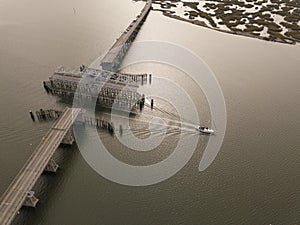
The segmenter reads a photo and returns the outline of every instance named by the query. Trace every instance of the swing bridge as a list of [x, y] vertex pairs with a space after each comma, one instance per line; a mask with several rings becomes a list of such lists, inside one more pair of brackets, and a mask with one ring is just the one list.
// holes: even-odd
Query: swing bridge
[[[140, 94], [137, 93], [137, 88], [147, 82], [148, 74], [125, 74], [117, 72], [130, 46], [138, 34], [151, 9], [152, 0], [148, 0], [142, 10], [117, 40], [101, 61], [98, 69], [89, 68], [82, 66], [78, 69], [67, 69], [63, 67], [59, 67], [49, 79], [43, 83], [46, 91], [54, 95], [73, 98], [80, 94], [80, 98], [89, 99], [96, 98], [96, 103], [104, 107], [111, 107], [114, 102], [121, 108], [119, 110], [132, 111], [141, 98]], [[72, 132], [72, 126], [75, 120], [83, 111], [79, 108], [66, 108], [43, 138], [21, 170], [14, 179], [0, 199], [0, 225], [8, 225], [12, 223], [22, 206], [35, 207], [38, 201], [32, 190], [36, 182], [44, 171], [55, 172], [59, 167], [52, 158], [55, 151], [62, 144], [74, 144], [74, 139]], [[151, 74], [149, 77], [151, 83]], [[129, 86], [129, 89], [124, 88]]]

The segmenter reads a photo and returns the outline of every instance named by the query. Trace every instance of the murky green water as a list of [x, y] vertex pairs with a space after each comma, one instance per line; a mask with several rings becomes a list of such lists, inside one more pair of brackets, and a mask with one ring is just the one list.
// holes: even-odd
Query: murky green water
[[[151, 12], [136, 41], [154, 40], [171, 42], [188, 48], [204, 59], [214, 72], [222, 88], [226, 101], [228, 117], [225, 139], [219, 154], [211, 166], [203, 172], [198, 172], [198, 165], [207, 141], [207, 137], [200, 137], [198, 148], [187, 166], [172, 178], [156, 185], [145, 187], [129, 187], [116, 184], [101, 177], [89, 167], [75, 147], [58, 150], [55, 156], [61, 168], [56, 175], [43, 175], [35, 187], [40, 203], [36, 209], [24, 209], [17, 218], [16, 224], [80, 225], [109, 224], [300, 224], [300, 191], [299, 114], [300, 49], [299, 45], [293, 46], [267, 42], [215, 32], [189, 24], [163, 17], [158, 13]], [[109, 48], [115, 39], [142, 7], [142, 3], [133, 3], [129, 1], [84, 1], [42, 2], [31, 0], [26, 2], [8, 1], [0, 1], [0, 101], [1, 105], [0, 132], [0, 194], [4, 191], [52, 123], [32, 123], [27, 111], [42, 108], [62, 108], [66, 105], [44, 92], [41, 82], [47, 79], [58, 65], [76, 66], [90, 63]], [[148, 64], [141, 64], [125, 69], [131, 72], [153, 72], [178, 81], [190, 94], [204, 120], [209, 120], [206, 101], [201, 92], [193, 89], [193, 84], [181, 73], [171, 68]], [[112, 154], [126, 162], [154, 162], [167, 156], [171, 152], [177, 134], [170, 134], [159, 151], [145, 156], [126, 151], [107, 134], [100, 133], [100, 137], [112, 147]], [[167, 110], [172, 107], [161, 102]]]

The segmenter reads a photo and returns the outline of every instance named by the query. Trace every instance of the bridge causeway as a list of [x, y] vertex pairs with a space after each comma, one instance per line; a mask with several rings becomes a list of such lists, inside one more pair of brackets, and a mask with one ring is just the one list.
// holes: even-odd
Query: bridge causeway
[[103, 70], [107, 70], [109, 71], [116, 72], [119, 68], [126, 54], [129, 49], [132, 42], [133, 42], [142, 26], [152, 8], [152, 0], [147, 0], [147, 1], [144, 7], [140, 13], [131, 23], [127, 28], [117, 40], [108, 52], [102, 59], [100, 64]]
[[58, 120], [53, 125], [33, 152], [31, 156], [17, 175], [1, 198], [0, 203], [0, 225], [10, 225], [15, 216], [23, 205], [26, 206], [33, 207], [37, 204], [38, 200], [34, 195], [32, 189], [38, 179], [45, 170], [48, 171], [55, 172], [58, 167], [52, 158], [54, 153], [61, 143], [66, 144], [71, 144], [75, 141], [71, 133], [71, 128], [74, 121], [81, 111], [81, 109], [75, 108], [66, 108]]

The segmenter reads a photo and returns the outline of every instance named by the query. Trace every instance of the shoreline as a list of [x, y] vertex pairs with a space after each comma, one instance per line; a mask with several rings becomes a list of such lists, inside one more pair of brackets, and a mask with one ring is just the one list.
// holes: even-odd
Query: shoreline
[[[152, 10], [162, 12], [164, 16], [174, 19], [179, 20], [225, 33], [243, 36], [272, 42], [295, 45], [296, 43], [300, 43], [300, 2], [285, 0], [278, 2], [275, 0], [262, 0], [258, 2], [253, 0], [234, 0], [230, 2], [219, 0], [213, 2], [208, 0], [200, 1], [194, 0], [192, 1], [176, 0], [171, 1], [167, 0], [153, 0]], [[141, 0], [132, 0], [136, 2]]]
[[219, 28], [215, 28], [208, 26], [200, 21], [193, 21], [186, 19], [183, 18], [177, 15], [174, 15], [167, 13], [163, 10], [152, 10], [162, 12], [164, 16], [174, 19], [189, 23], [195, 25], [199, 26], [216, 31], [234, 35], [242, 36], [251, 38], [255, 38], [261, 40], [278, 43], [284, 44], [295, 45], [298, 43], [300, 43], [300, 40], [294, 40], [290, 39], [291, 42], [285, 41], [281, 39], [273, 40], [269, 38], [255, 35], [244, 32], [232, 31], [223, 30]]

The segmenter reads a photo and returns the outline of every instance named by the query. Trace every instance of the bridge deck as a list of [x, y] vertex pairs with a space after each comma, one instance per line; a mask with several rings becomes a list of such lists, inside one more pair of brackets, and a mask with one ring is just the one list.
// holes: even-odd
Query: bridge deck
[[49, 161], [72, 125], [75, 119], [78, 115], [81, 109], [77, 109], [66, 108], [63, 113], [60, 117], [54, 124], [37, 147], [29, 159], [24, 166], [20, 171], [1, 198], [0, 205], [0, 225], [7, 225], [11, 223], [24, 202], [29, 191], [31, 191], [34, 185], [44, 170]]
[[136, 36], [143, 23], [151, 9], [152, 1], [153, 0], [147, 0], [147, 1], [144, 7], [140, 13], [131, 23], [118, 39], [116, 41], [110, 49], [106, 54], [101, 61], [101, 65], [104, 70], [108, 70], [113, 71], [118, 67], [129, 48], [129, 46]]

